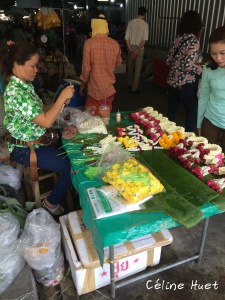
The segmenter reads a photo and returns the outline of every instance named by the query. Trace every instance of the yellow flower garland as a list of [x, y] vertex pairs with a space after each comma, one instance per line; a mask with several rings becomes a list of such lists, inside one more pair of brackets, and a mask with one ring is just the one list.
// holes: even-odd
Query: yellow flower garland
[[126, 137], [119, 137], [118, 140], [120, 142], [127, 148], [133, 148], [138, 146], [138, 142], [133, 139], [135, 138], [129, 138], [129, 136], [124, 136]]
[[160, 182], [146, 167], [136, 161], [135, 159], [131, 158], [126, 161], [122, 164], [115, 164], [107, 171], [106, 175], [102, 178], [104, 182], [110, 183], [119, 190], [123, 197], [131, 203], [135, 203], [145, 198], [158, 193], [162, 191], [164, 188]]

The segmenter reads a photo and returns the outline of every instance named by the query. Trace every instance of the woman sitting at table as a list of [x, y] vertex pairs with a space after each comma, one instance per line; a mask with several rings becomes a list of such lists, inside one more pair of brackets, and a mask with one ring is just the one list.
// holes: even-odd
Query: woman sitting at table
[[[45, 146], [41, 144], [35, 144], [35, 141], [45, 134], [47, 128], [50, 128], [58, 117], [64, 105], [69, 103], [74, 93], [74, 85], [69, 86], [63, 90], [54, 104], [47, 109], [43, 105], [42, 101], [35, 92], [31, 83], [36, 76], [39, 56], [35, 47], [30, 43], [26, 41], [20, 41], [4, 48], [0, 51], [0, 72], [3, 78], [6, 88], [4, 94], [4, 102], [6, 115], [4, 121], [4, 125], [11, 135], [8, 138], [8, 145], [11, 157], [15, 161], [23, 165], [31, 166], [31, 172], [34, 161], [29, 160], [33, 153], [36, 160], [35, 162], [38, 168], [49, 170], [60, 174], [59, 178], [52, 192], [49, 197], [43, 200], [42, 207], [53, 215], [58, 216], [63, 214], [64, 210], [60, 203], [62, 201], [67, 190], [71, 185], [71, 166], [68, 157], [61, 156], [62, 152], [57, 147]], [[31, 147], [30, 141], [34, 142]]]

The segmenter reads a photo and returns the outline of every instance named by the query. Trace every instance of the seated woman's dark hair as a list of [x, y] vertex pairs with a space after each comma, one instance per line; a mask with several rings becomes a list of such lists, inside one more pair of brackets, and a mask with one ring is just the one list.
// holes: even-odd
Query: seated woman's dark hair
[[183, 35], [184, 33], [189, 34], [191, 33], [196, 35], [199, 34], [202, 27], [202, 23], [201, 16], [195, 11], [189, 10], [183, 14], [178, 28], [178, 33], [179, 35]]
[[[220, 26], [222, 27], [219, 27], [212, 32], [209, 38], [209, 46], [214, 43], [224, 43], [224, 47], [225, 45], [225, 26]], [[207, 65], [207, 67], [209, 67], [213, 70], [217, 69], [218, 68], [218, 64], [212, 59], [211, 60]]]
[[26, 61], [30, 60], [30, 59], [33, 55], [37, 54], [37, 50], [34, 45], [29, 42], [25, 41], [20, 41], [8, 46], [7, 46], [1, 49], [0, 54], [0, 72], [3, 78], [4, 84], [8, 84], [10, 77], [11, 77], [13, 68], [14, 62], [18, 63], [20, 65], [24, 65]]

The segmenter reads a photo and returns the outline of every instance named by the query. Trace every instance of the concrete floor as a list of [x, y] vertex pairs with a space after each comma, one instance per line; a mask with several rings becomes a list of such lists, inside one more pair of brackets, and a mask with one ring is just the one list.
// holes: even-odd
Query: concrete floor
[[[220, 214], [210, 218], [209, 225], [203, 258], [200, 265], [191, 262], [144, 279], [129, 286], [123, 287], [116, 291], [116, 299], [119, 300], [129, 299], [134, 300], [145, 300], [149, 299], [154, 300], [202, 300], [225, 299], [225, 230], [224, 214]], [[115, 86], [117, 92], [114, 104], [114, 111], [121, 110], [132, 110], [148, 106], [152, 106], [161, 113], [166, 114], [167, 108], [167, 99], [166, 92], [160, 88], [147, 81], [144, 75], [141, 79], [140, 85], [141, 93], [137, 95], [132, 95], [127, 85], [126, 79], [124, 74], [118, 74]], [[162, 248], [160, 267], [167, 263], [171, 263], [188, 257], [197, 253], [199, 249], [199, 238], [200, 240], [203, 220], [198, 225], [189, 230], [181, 226], [170, 230], [173, 236], [174, 240], [172, 244]], [[53, 288], [43, 288], [41, 285], [37, 284], [38, 295], [40, 300], [54, 299], [71, 300], [79, 299], [86, 300], [97, 299], [95, 300], [111, 299], [109, 286], [79, 297], [76, 292], [69, 270], [60, 286]], [[184, 125], [184, 113], [183, 108], [180, 108], [177, 118], [177, 124]], [[151, 289], [146, 289], [146, 281], [151, 280]], [[19, 299], [34, 300], [33, 295], [28, 296]], [[192, 288], [192, 283], [198, 283], [197, 289]], [[177, 288], [168, 288], [169, 284], [173, 284]], [[0, 299], [9, 300], [20, 298], [0, 298]], [[182, 285], [183, 289], [178, 289], [178, 284]], [[23, 278], [19, 278], [19, 281], [24, 284]], [[161, 283], [161, 286], [155, 286], [156, 283]]]

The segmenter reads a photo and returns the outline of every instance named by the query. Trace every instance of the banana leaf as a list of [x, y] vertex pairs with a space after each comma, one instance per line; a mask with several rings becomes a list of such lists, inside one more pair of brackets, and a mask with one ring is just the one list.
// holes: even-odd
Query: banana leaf
[[163, 212], [171, 217], [176, 221], [187, 228], [191, 228], [197, 224], [203, 217], [203, 213], [196, 207], [189, 202], [177, 192], [155, 172], [151, 169], [153, 173], [160, 181], [165, 187], [165, 191], [153, 196], [154, 197], [143, 204], [144, 209], [138, 212], [159, 212], [157, 211]]
[[141, 154], [140, 158], [143, 164], [149, 166], [150, 170], [156, 172], [156, 177], [160, 176], [167, 184], [190, 203], [196, 207], [200, 207], [209, 201], [215, 201], [219, 196], [219, 194], [210, 188], [203, 182], [194, 175], [180, 165], [175, 161], [169, 157], [167, 153], [161, 150], [156, 150], [152, 151], [146, 151]]
[[156, 195], [144, 204], [145, 209], [142, 211], [161, 211], [168, 215], [181, 224], [189, 228], [194, 226], [203, 218], [203, 214], [199, 208], [209, 201], [213, 201], [217, 205], [219, 209], [223, 206], [223, 199], [203, 182], [197, 178], [187, 170], [186, 170], [180, 165], [169, 157], [167, 151], [157, 150], [149, 151], [142, 152], [138, 158], [139, 161], [149, 168], [152, 172], [161, 182], [165, 188], [165, 192]]

